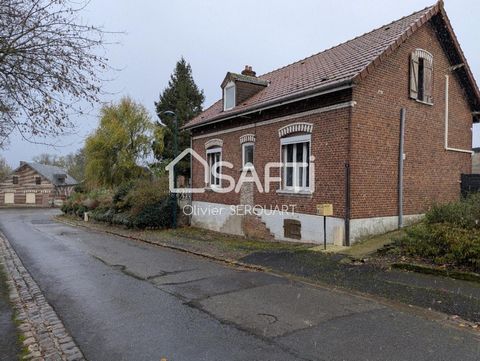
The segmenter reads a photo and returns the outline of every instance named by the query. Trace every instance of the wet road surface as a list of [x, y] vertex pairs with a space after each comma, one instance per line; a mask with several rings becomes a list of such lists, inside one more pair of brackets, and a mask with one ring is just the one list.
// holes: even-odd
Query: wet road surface
[[55, 210], [0, 210], [0, 227], [39, 286], [89, 360], [159, 360], [163, 357], [170, 361], [187, 360], [392, 360], [478, 360], [480, 356], [480, 340], [476, 335], [360, 297], [328, 289], [311, 287], [269, 274], [236, 269], [198, 257], [80, 228], [76, 228], [52, 221]]

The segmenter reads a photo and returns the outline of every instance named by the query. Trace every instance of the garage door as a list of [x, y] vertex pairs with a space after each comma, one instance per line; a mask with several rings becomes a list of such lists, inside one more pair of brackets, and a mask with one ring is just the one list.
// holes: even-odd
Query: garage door
[[36, 200], [35, 193], [26, 193], [26, 203], [29, 204], [35, 204], [36, 202]]
[[14, 204], [14, 193], [5, 193], [4, 195], [5, 199], [4, 197], [4, 203], [7, 204]]

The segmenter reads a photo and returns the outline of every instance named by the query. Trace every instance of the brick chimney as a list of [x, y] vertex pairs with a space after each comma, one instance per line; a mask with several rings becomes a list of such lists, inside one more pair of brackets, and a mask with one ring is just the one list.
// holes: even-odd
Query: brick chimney
[[252, 70], [252, 66], [246, 65], [244, 70], [240, 73], [243, 75], [249, 76], [256, 77], [256, 72]]

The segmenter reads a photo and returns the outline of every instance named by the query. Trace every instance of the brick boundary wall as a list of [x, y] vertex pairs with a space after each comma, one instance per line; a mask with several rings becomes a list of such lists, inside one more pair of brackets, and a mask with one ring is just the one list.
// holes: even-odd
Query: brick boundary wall
[[28, 354], [22, 358], [34, 361], [85, 361], [84, 356], [53, 309], [48, 303], [37, 284], [30, 275], [5, 236], [0, 233], [0, 263], [4, 266], [10, 291], [9, 297], [14, 309], [16, 320], [20, 323], [16, 326], [24, 337], [23, 346], [28, 350]]

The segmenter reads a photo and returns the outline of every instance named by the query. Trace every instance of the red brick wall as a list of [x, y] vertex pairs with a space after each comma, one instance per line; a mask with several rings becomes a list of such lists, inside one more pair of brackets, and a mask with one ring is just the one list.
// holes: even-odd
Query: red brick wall
[[[427, 23], [393, 53], [364, 80], [354, 88], [353, 97], [357, 103], [352, 112], [352, 151], [351, 155], [352, 209], [352, 218], [359, 218], [397, 215], [398, 159], [400, 108], [406, 108], [404, 180], [404, 214], [421, 214], [434, 202], [445, 202], [457, 199], [460, 193], [460, 174], [471, 172], [471, 159], [469, 154], [446, 151], [444, 145], [445, 74], [450, 73], [450, 99], [449, 146], [464, 149], [471, 149], [472, 136], [471, 132], [472, 120], [471, 112], [460, 84], [454, 75], [447, 70], [450, 65], [431, 26]], [[433, 106], [422, 104], [409, 98], [409, 55], [415, 48], [422, 48], [433, 54]]]
[[[194, 150], [205, 157], [205, 144], [208, 140], [216, 138], [223, 140], [223, 148], [222, 159], [235, 164], [232, 170], [224, 169], [224, 173], [233, 176], [237, 181], [240, 175], [241, 163], [241, 147], [239, 137], [245, 134], [256, 134], [256, 140], [254, 154], [254, 161], [260, 180], [264, 185], [264, 167], [267, 162], [280, 162], [280, 139], [277, 132], [281, 127], [296, 122], [309, 122], [314, 124], [312, 136], [312, 154], [315, 158], [315, 194], [310, 197], [289, 196], [276, 194], [279, 183], [272, 183], [270, 193], [254, 192], [254, 204], [271, 207], [286, 205], [296, 205], [295, 212], [315, 214], [317, 203], [333, 203], [335, 216], [344, 217], [344, 176], [347, 151], [348, 123], [350, 108], [341, 109], [266, 125], [260, 125], [253, 128], [193, 140], [193, 146]], [[210, 192], [203, 194], [194, 194], [193, 200], [227, 204], [239, 204], [240, 198], [238, 193], [220, 194]], [[193, 187], [200, 187], [204, 181], [200, 163], [193, 161]], [[272, 171], [272, 176], [278, 176], [278, 172]]]

